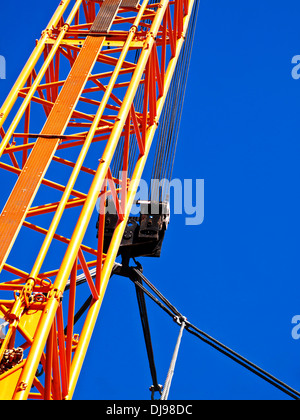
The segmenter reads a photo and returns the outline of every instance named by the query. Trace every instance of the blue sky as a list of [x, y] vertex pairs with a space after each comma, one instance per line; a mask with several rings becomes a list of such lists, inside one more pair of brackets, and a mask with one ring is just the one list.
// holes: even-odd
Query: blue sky
[[[185, 215], [172, 215], [160, 260], [141, 259], [145, 274], [192, 323], [296, 389], [300, 389], [300, 341], [292, 338], [292, 317], [300, 313], [298, 294], [299, 288], [299, 174], [300, 145], [299, 140], [300, 81], [291, 77], [293, 56], [300, 54], [300, 3], [295, 0], [282, 1], [274, 0], [243, 2], [239, 0], [201, 0], [173, 177], [181, 179], [205, 179], [205, 219], [200, 226], [186, 226]], [[78, 399], [149, 399], [151, 382], [133, 285], [127, 279], [112, 277], [74, 397]], [[170, 399], [286, 399], [284, 394], [185, 332], [170, 393]], [[39, 1], [30, 0], [26, 2], [18, 1], [1, 4], [0, 29], [0, 54], [6, 58], [7, 78], [0, 81], [0, 103], [4, 100], [57, 4], [56, 0], [44, 2], [41, 10]], [[178, 332], [178, 326], [150, 301], [148, 307], [159, 382], [164, 383]]]

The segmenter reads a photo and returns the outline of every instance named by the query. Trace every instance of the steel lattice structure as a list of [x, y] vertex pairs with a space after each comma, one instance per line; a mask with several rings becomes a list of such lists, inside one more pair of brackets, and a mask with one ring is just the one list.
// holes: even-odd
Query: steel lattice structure
[[[0, 399], [71, 399], [76, 385], [109, 280], [139, 183], [143, 172], [189, 23], [194, 0], [162, 0], [158, 2], [130, 0], [62, 0], [36, 46], [0, 111], [0, 167], [6, 177], [14, 177], [14, 183], [0, 217], [0, 254], [1, 284], [0, 316], [8, 323], [8, 330], [1, 342], [0, 359], [3, 365], [0, 377]], [[86, 313], [82, 329], [75, 334], [74, 317], [78, 297], [76, 280], [82, 272], [86, 278], [86, 287], [92, 295], [92, 301]], [[118, 222], [107, 253], [103, 252], [105, 199], [111, 195], [118, 214]], [[122, 138], [122, 180], [112, 175], [111, 165]], [[100, 198], [100, 211], [98, 239], [95, 247], [95, 207]], [[137, 145], [138, 151], [131, 172], [128, 167], [132, 148]], [[142, 108], [136, 110], [135, 101], [138, 94], [142, 96]], [[24, 259], [15, 257], [14, 250], [24, 249]], [[90, 275], [89, 268], [96, 268], [95, 280]], [[88, 233], [91, 225], [93, 230], [93, 241]]]

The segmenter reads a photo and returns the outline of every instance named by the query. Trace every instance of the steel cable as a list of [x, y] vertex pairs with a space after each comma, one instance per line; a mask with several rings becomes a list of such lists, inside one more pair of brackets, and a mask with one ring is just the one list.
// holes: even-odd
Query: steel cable
[[[153, 296], [148, 290], [144, 288], [144, 292], [162, 309], [177, 322], [178, 319], [185, 322], [185, 329], [190, 333], [197, 337], [202, 341], [214, 348], [248, 370], [291, 397], [296, 400], [300, 400], [300, 393], [285, 383], [258, 366], [239, 354], [212, 337], [192, 324], [169, 302], [145, 276], [141, 273], [142, 278], [155, 294], [158, 292], [157, 296], [159, 296], [163, 303]], [[134, 270], [138, 270], [137, 268], [133, 268]]]
[[163, 182], [159, 191], [158, 181], [155, 186], [149, 193], [149, 199], [162, 201], [166, 200], [169, 192], [166, 188], [165, 181], [171, 181], [172, 176], [178, 139], [180, 125], [182, 114], [184, 98], [186, 89], [189, 65], [190, 65], [192, 47], [194, 40], [198, 10], [200, 1], [197, 0], [194, 5], [184, 44], [178, 60], [161, 118], [161, 124], [159, 127], [155, 155], [155, 160], [153, 165], [151, 178]]
[[[175, 321], [181, 324], [184, 320], [185, 324], [185, 330], [198, 338], [202, 341], [245, 368], [292, 398], [296, 400], [300, 400], [300, 393], [285, 383], [239, 354], [197, 327], [188, 321], [186, 317], [182, 315], [148, 279], [144, 275], [141, 271], [141, 266], [127, 268], [124, 273], [120, 264], [115, 263], [112, 273], [127, 277], [151, 299], [156, 304]], [[90, 296], [75, 315], [75, 321], [77, 322], [89, 305]], [[79, 285], [86, 282], [86, 279], [84, 275], [79, 275], [76, 284]], [[152, 291], [152, 294], [138, 279], [139, 276]], [[97, 271], [94, 269], [89, 272], [94, 279]], [[131, 270], [133, 275], [129, 275]], [[70, 288], [68, 284], [66, 289]]]

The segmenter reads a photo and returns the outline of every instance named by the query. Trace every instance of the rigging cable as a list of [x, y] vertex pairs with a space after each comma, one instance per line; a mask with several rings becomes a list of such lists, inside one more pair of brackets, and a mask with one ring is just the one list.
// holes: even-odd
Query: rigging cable
[[167, 198], [169, 192], [166, 188], [166, 181], [170, 181], [172, 176], [177, 145], [180, 125], [187, 82], [188, 71], [190, 64], [192, 48], [194, 40], [199, 5], [200, 1], [196, 0], [193, 9], [185, 40], [176, 67], [160, 120], [161, 121], [158, 130], [158, 139], [156, 144], [155, 157], [151, 178], [153, 180], [159, 180], [163, 182], [159, 191], [158, 183], [155, 183], [149, 194], [149, 199], [163, 201]]
[[[162, 385], [158, 384], [156, 369], [155, 365], [154, 356], [151, 338], [148, 318], [145, 297], [143, 291], [136, 285], [135, 285], [140, 315], [145, 342], [148, 358], [151, 376], [152, 376], [152, 381], [153, 385], [150, 388], [151, 394], [152, 392], [151, 398], [154, 399], [154, 394], [158, 391], [161, 395]], [[135, 279], [142, 284], [142, 280], [139, 278]]]
[[[122, 274], [122, 268], [121, 264], [115, 263], [112, 273], [113, 274], [129, 277], [132, 282], [139, 288], [154, 302], [175, 321], [185, 322], [185, 330], [198, 338], [202, 341], [245, 368], [292, 398], [296, 400], [300, 400], [300, 393], [285, 383], [258, 366], [217, 340], [200, 329], [188, 321], [164, 296], [144, 275], [140, 270], [140, 263], [138, 267], [131, 267], [125, 271], [127, 272]], [[87, 309], [87, 300], [78, 312], [76, 316], [76, 323], [83, 313], [83, 309]], [[77, 278], [77, 284], [81, 284], [87, 282], [84, 273]], [[142, 279], [147, 286], [151, 289], [152, 293], [138, 280], [137, 275]], [[96, 274], [95, 268], [89, 272], [93, 278]], [[128, 272], [132, 270], [133, 276]], [[66, 289], [70, 288], [68, 284]]]
[[[124, 146], [124, 136], [122, 136], [119, 141], [117, 146], [115, 155], [112, 164], [112, 173], [117, 179], [121, 171], [122, 171]], [[133, 171], [134, 167], [134, 163], [137, 156], [137, 143], [136, 134], [131, 134], [129, 142], [130, 145], [129, 149], [128, 166], [128, 175], [132, 176]], [[134, 108], [136, 113], [143, 113], [144, 84], [139, 84], [137, 92], [133, 102]], [[137, 64], [140, 56], [140, 51], [139, 49], [135, 51], [135, 56], [133, 60], [133, 64]], [[155, 0], [149, 0], [148, 5], [151, 5], [155, 3]], [[146, 19], [144, 22], [150, 24], [152, 20]], [[145, 73], [142, 78], [145, 79]]]
[[[161, 302], [150, 292], [146, 288], [140, 284], [138, 284], [151, 299], [177, 322], [178, 318], [181, 321], [185, 320], [185, 329], [190, 333], [197, 337], [202, 341], [214, 348], [248, 370], [291, 397], [296, 400], [300, 400], [300, 393], [288, 385], [250, 361], [231, 349], [209, 335], [192, 324], [182, 315], [178, 311], [151, 283], [141, 272], [142, 278], [150, 288], [163, 302]], [[133, 270], [137, 270], [137, 268], [133, 268]]]
[[185, 323], [185, 319], [181, 321], [181, 326], [173, 355], [169, 369], [165, 383], [163, 389], [162, 394], [160, 399], [163, 400], [167, 400], [168, 398], [169, 393], [173, 376], [174, 374], [175, 369], [175, 365], [177, 360], [179, 349], [183, 333], [183, 331], [185, 328]]

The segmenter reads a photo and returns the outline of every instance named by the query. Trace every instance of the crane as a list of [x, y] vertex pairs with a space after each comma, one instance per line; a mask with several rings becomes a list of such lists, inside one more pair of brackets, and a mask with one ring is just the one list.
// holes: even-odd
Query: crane
[[[138, 242], [132, 242], [137, 233], [130, 227], [137, 221], [130, 214], [141, 178], [170, 93], [180, 58], [185, 47], [189, 31], [194, 25], [197, 0], [61, 0], [57, 8], [0, 110], [0, 167], [11, 181], [7, 200], [0, 216], [0, 319], [0, 399], [22, 400], [27, 399], [72, 399], [110, 278], [115, 266], [116, 257], [121, 253], [125, 266], [131, 257], [139, 255], [158, 255], [168, 219], [167, 203], [161, 199], [156, 203], [160, 209], [156, 220], [141, 213], [137, 229]], [[78, 303], [84, 308], [84, 322], [80, 332], [75, 328]], [[87, 288], [91, 298], [82, 304], [78, 286]], [[151, 201], [139, 204], [147, 210]], [[143, 311], [143, 297], [140, 293], [140, 307]], [[107, 203], [114, 211], [107, 214]], [[100, 214], [94, 219], [96, 205]], [[154, 222], [155, 230], [148, 228]]]

